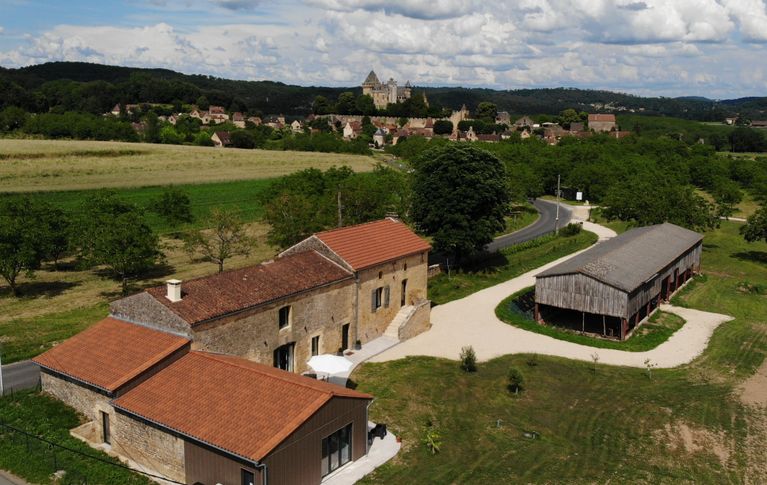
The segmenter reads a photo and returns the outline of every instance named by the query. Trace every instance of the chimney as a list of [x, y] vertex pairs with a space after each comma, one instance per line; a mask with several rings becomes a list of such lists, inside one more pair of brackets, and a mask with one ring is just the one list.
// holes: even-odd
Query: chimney
[[182, 297], [181, 290], [181, 280], [172, 279], [167, 281], [167, 292], [166, 297], [169, 301], [174, 302], [181, 301]]

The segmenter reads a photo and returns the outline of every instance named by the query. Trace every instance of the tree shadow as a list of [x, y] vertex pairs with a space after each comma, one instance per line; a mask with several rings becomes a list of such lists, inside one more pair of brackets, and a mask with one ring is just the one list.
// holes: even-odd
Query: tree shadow
[[[44, 296], [49, 298], [61, 295], [67, 290], [80, 285], [82, 282], [66, 282], [62, 281], [46, 282], [37, 282], [33, 281], [19, 284], [17, 288], [19, 293], [18, 298], [25, 299], [32, 299]], [[13, 296], [9, 287], [5, 286], [0, 291], [0, 297]]]
[[763, 264], [767, 264], [767, 252], [761, 251], [745, 251], [732, 254], [734, 257], [741, 260], [754, 262]]

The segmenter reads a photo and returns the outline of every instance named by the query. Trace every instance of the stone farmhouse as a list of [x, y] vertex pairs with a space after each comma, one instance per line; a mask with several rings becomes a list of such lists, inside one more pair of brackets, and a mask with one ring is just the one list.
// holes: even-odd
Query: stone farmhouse
[[80, 412], [89, 421], [71, 431], [73, 435], [133, 465], [182, 483], [212, 485], [266, 484], [319, 484], [323, 478], [346, 464], [364, 457], [369, 450], [367, 412], [372, 396], [235, 357], [190, 350], [189, 339], [112, 318], [108, 318], [34, 359], [41, 368], [42, 389]]
[[42, 389], [84, 414], [89, 421], [72, 431], [76, 436], [123, 459], [177, 481], [209, 485], [251, 483], [316, 484], [342, 466], [365, 456], [369, 451], [367, 409], [373, 397], [316, 379], [306, 363], [314, 355], [343, 353], [383, 336], [404, 340], [429, 328], [430, 305], [427, 294], [429, 244], [396, 219], [388, 219], [320, 232], [282, 252], [274, 261], [184, 282], [174, 280], [112, 303], [109, 317], [34, 359], [42, 370]]
[[400, 103], [410, 98], [412, 94], [412, 87], [409, 81], [402, 87], [399, 87], [394, 79], [390, 78], [386, 84], [381, 83], [375, 72], [371, 70], [368, 76], [362, 84], [362, 94], [371, 96], [377, 109], [385, 109], [388, 104], [395, 104]]
[[429, 244], [416, 235], [404, 224], [391, 218], [379, 221], [327, 231], [314, 235], [282, 253], [274, 261], [184, 282], [169, 281], [166, 286], [153, 288], [112, 303], [110, 310], [113, 317], [191, 339], [193, 349], [239, 356], [257, 362], [300, 373], [308, 371], [307, 361], [314, 355], [339, 353], [370, 341], [387, 333], [403, 340], [429, 328], [430, 303], [427, 299], [427, 275]]
[[588, 125], [589, 129], [598, 132], [608, 132], [616, 130], [617, 126], [616, 122], [616, 118], [614, 114], [589, 114], [588, 119]]

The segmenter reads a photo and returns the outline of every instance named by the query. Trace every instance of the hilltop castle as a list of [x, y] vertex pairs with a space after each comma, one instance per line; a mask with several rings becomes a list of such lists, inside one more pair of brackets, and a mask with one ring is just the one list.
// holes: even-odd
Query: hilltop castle
[[392, 78], [385, 84], [381, 83], [374, 71], [371, 71], [365, 80], [362, 84], [363, 95], [368, 95], [372, 97], [374, 104], [377, 109], [385, 109], [388, 104], [394, 104], [405, 101], [411, 97], [412, 91], [412, 87], [409, 81], [402, 87], [398, 87], [397, 82]]

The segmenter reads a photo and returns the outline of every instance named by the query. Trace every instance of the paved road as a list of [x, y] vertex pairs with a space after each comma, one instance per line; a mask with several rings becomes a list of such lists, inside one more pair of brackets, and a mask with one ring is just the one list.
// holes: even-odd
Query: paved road
[[[492, 252], [539, 237], [547, 233], [554, 231], [556, 227], [556, 203], [539, 199], [535, 199], [534, 204], [540, 215], [536, 222], [516, 232], [498, 237], [491, 243], [486, 246], [487, 251]], [[565, 226], [569, 223], [572, 215], [572, 210], [566, 204], [562, 203], [560, 207], [559, 229]]]
[[39, 366], [28, 360], [2, 366], [3, 379], [4, 389], [7, 394], [11, 389], [20, 390], [33, 388], [38, 384], [40, 377]]

